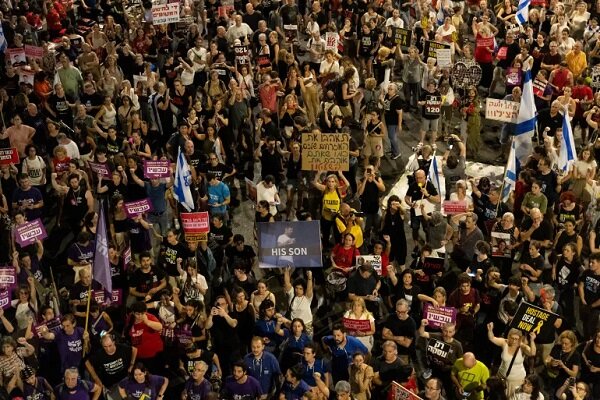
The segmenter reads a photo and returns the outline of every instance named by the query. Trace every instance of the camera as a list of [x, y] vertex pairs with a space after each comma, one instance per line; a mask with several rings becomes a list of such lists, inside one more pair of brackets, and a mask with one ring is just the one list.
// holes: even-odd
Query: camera
[[351, 211], [350, 214], [350, 216], [354, 216], [358, 218], [360, 218], [364, 216], [364, 213], [362, 212], [355, 211]]
[[367, 168], [366, 171], [367, 174], [371, 175], [373, 172], [371, 168]]

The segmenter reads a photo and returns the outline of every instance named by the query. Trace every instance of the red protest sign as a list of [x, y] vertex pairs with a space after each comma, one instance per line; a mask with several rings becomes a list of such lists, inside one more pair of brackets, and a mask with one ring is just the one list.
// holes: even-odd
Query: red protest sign
[[2, 148], [4, 149], [0, 149], [0, 165], [17, 164], [18, 164], [20, 160], [19, 157], [18, 152], [16, 148]]
[[422, 398], [415, 394], [410, 391], [401, 385], [394, 381], [392, 381], [391, 392], [391, 399], [396, 400], [423, 400]]
[[498, 51], [496, 56], [498, 60], [502, 60], [506, 59], [507, 55], [507, 47], [501, 47]]
[[186, 240], [194, 241], [201, 240], [205, 240], [207, 234], [210, 230], [210, 218], [208, 212], [194, 212], [192, 213], [182, 213], [180, 214], [182, 229], [183, 229]]
[[443, 210], [446, 215], [450, 215], [462, 213], [466, 212], [467, 208], [467, 204], [466, 201], [452, 201], [448, 200], [443, 202]]
[[28, 57], [36, 59], [42, 59], [43, 55], [43, 48], [41, 47], [29, 45], [25, 45], [24, 48], [25, 56]]
[[476, 46], [479, 47], [485, 47], [489, 48], [494, 46], [494, 38], [492, 37], [489, 37], [485, 38], [478, 38], [476, 42]]
[[343, 318], [342, 322], [344, 327], [347, 331], [354, 332], [358, 331], [359, 332], [367, 332], [371, 331], [371, 320], [360, 320], [347, 318]]

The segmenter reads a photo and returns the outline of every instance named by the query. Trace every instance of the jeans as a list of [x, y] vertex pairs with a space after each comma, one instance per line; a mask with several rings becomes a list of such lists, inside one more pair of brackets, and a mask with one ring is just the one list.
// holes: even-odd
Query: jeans
[[148, 221], [154, 225], [158, 225], [158, 231], [162, 236], [166, 236], [166, 233], [170, 226], [169, 221], [168, 215], [167, 211], [164, 211], [163, 213], [159, 215], [155, 213], [152, 213], [152, 212], [148, 214]]
[[399, 149], [399, 145], [398, 145], [396, 132], [398, 127], [397, 125], [387, 125], [388, 135], [391, 147], [392, 157], [394, 157], [400, 154]]
[[364, 226], [363, 234], [364, 242], [364, 247], [367, 248], [371, 245], [371, 234], [376, 233], [379, 228], [380, 224], [381, 216], [379, 212], [373, 214], [365, 213], [364, 218], [365, 221]]

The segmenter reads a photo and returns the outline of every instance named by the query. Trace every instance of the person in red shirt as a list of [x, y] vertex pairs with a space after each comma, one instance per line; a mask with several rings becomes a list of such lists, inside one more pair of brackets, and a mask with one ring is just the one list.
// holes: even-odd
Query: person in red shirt
[[466, 273], [461, 273], [458, 277], [458, 288], [453, 291], [449, 297], [448, 302], [448, 306], [456, 308], [458, 312], [456, 322], [457, 338], [463, 345], [464, 349], [470, 349], [473, 344], [476, 315], [480, 308], [480, 297], [478, 291], [471, 286], [471, 277]]
[[352, 268], [355, 264], [356, 257], [360, 255], [359, 251], [355, 246], [355, 237], [349, 233], [344, 236], [343, 244], [336, 244], [332, 251], [331, 256], [332, 266], [343, 271], [347, 275], [349, 274]]
[[164, 346], [161, 336], [163, 326], [154, 315], [147, 313], [147, 306], [145, 302], [138, 301], [132, 305], [131, 309], [132, 313], [129, 317], [130, 319], [130, 327], [127, 332], [131, 340], [131, 345], [137, 348], [137, 361], [141, 361], [152, 371], [156, 371], [157, 367], [162, 368], [160, 361], [160, 354], [162, 353]]
[[482, 23], [478, 23], [476, 18], [474, 18], [472, 27], [476, 40], [476, 45], [474, 55], [475, 60], [480, 66], [482, 70], [482, 81], [480, 82], [480, 86], [485, 87], [490, 87], [494, 70], [493, 60], [494, 46], [494, 38], [488, 26]]
[[576, 102], [576, 109], [572, 124], [573, 131], [578, 124], [581, 128], [582, 143], [585, 145], [587, 142], [588, 125], [584, 116], [584, 111], [594, 102], [594, 95], [592, 89], [585, 84], [585, 78], [581, 77], [576, 79], [576, 84], [572, 89], [572, 97]]

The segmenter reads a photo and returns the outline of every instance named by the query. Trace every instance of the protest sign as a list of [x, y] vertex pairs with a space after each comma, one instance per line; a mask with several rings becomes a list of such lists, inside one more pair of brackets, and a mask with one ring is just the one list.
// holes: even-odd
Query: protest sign
[[4, 289], [0, 289], [0, 306], [2, 309], [6, 309], [10, 307], [11, 305], [11, 291], [9, 290]]
[[255, 183], [251, 180], [247, 178], [245, 178], [245, 183], [247, 195], [250, 200], [255, 203], [257, 202], [257, 188]]
[[36, 242], [36, 240], [42, 240], [48, 237], [44, 225], [39, 218], [32, 221], [29, 221], [23, 224], [17, 226], [15, 232], [15, 240], [22, 248]]
[[436, 49], [436, 55], [437, 63], [438, 67], [448, 67], [452, 65], [451, 53], [451, 49]]
[[[540, 80], [536, 78], [533, 82], [533, 92], [535, 96], [539, 97], [543, 97], [548, 83], [547, 82], [543, 82]], [[600, 80], [600, 76], [599, 74], [599, 79]], [[600, 81], [598, 83], [600, 84]]]
[[495, 99], [488, 97], [486, 100], [486, 112], [485, 117], [489, 119], [503, 122], [516, 123], [519, 111], [520, 103], [507, 100]]
[[430, 338], [427, 342], [426, 353], [427, 358], [431, 367], [441, 368], [445, 368], [448, 364], [448, 358], [454, 351], [453, 347], [449, 344], [443, 341], [434, 338]]
[[208, 212], [194, 212], [192, 213], [181, 213], [180, 215], [182, 228], [184, 233], [185, 239], [188, 241], [193, 241], [206, 240], [206, 235], [210, 230], [210, 218]]
[[439, 117], [441, 112], [442, 99], [441, 96], [426, 94], [425, 99], [424, 111], [426, 116]]
[[553, 334], [555, 330], [554, 324], [559, 315], [532, 304], [523, 301], [520, 303], [516, 313], [512, 320], [509, 327], [518, 329], [526, 333], [533, 332], [539, 336], [540, 334], [546, 337]]
[[177, 3], [157, 4], [152, 4], [152, 11], [153, 25], [158, 25], [165, 24], [176, 23], [180, 21], [180, 4], [178, 1]]
[[222, 6], [219, 6], [218, 9], [218, 17], [222, 17], [223, 18], [227, 17], [229, 13], [234, 11], [235, 9], [236, 8], [232, 5], [226, 5]]
[[26, 57], [25, 50], [24, 48], [9, 48], [5, 50], [5, 53], [13, 66], [27, 63]]
[[496, 56], [496, 57], [498, 60], [502, 60], [506, 59], [508, 47], [505, 46], [500, 48], [499, 49]]
[[435, 59], [437, 55], [436, 50], [437, 49], [450, 49], [450, 44], [446, 43], [439, 42], [428, 40], [430, 41], [425, 41], [423, 54], [425, 59], [425, 60], [430, 57]]
[[346, 330], [352, 332], [367, 332], [371, 331], [371, 324], [370, 320], [361, 320], [346, 318], [344, 317], [342, 320], [343, 325]]
[[19, 79], [19, 83], [22, 83], [27, 84], [33, 86], [34, 81], [35, 73], [34, 71], [22, 68], [18, 71]]
[[298, 27], [297, 25], [293, 25], [289, 24], [291, 25], [284, 25], [284, 29], [285, 37], [288, 42], [292, 42], [293, 41], [297, 38], [298, 32]]
[[14, 267], [10, 266], [5, 266], [0, 268], [0, 290], [7, 290], [9, 291], [17, 285], [16, 271]]
[[497, 257], [511, 258], [511, 250], [507, 247], [511, 242], [511, 236], [509, 233], [493, 232], [491, 233], [492, 241], [492, 256]]
[[521, 85], [522, 77], [521, 69], [519, 68], [510, 67], [506, 69], [506, 82], [507, 86], [517, 86]]
[[494, 37], [488, 37], [484, 38], [482, 37], [478, 37], [476, 41], [476, 46], [480, 48], [483, 47], [492, 48], [493, 50], [494, 46]]
[[14, 148], [6, 148], [0, 149], [0, 165], [17, 164], [19, 163], [19, 157], [17, 149], [13, 147]]
[[141, 82], [142, 82], [143, 86], [145, 86], [147, 81], [147, 77], [144, 75], [133, 75], [133, 87], [134, 89], [138, 87], [138, 83]]
[[397, 45], [399, 45], [403, 48], [407, 48], [410, 47], [412, 39], [412, 31], [404, 28], [392, 27], [393, 42]]
[[592, 80], [590, 86], [594, 88], [600, 88], [600, 66], [594, 66], [591, 73], [591, 78]]
[[235, 62], [239, 65], [245, 65], [249, 64], [250, 58], [250, 54], [248, 46], [244, 45], [237, 45], [239, 46], [234, 46]]
[[449, 323], [454, 323], [456, 320], [457, 310], [453, 307], [435, 307], [429, 303], [425, 303], [423, 309], [423, 318], [428, 321], [428, 326], [435, 328], [441, 328], [444, 324]]
[[33, 328], [36, 336], [40, 339], [44, 338], [43, 337], [42, 333], [45, 331], [56, 333], [61, 329], [61, 317], [56, 317], [54, 318], [40, 323], [34, 324]]
[[325, 50], [332, 50], [332, 51], [337, 53], [338, 47], [338, 40], [339, 34], [336, 32], [326, 32], [325, 41]]
[[363, 265], [371, 265], [378, 275], [381, 276], [382, 274], [382, 260], [380, 255], [362, 255], [358, 257], [357, 258], [357, 267], [359, 267]]
[[147, 198], [142, 200], [134, 201], [133, 202], [125, 203], [124, 206], [126, 213], [129, 218], [133, 218], [142, 213], [151, 211], [153, 210], [152, 203]]
[[349, 171], [349, 144], [350, 136], [346, 133], [302, 133], [302, 170], [317, 171]]
[[467, 204], [466, 201], [461, 201], [459, 200], [455, 201], [447, 200], [442, 203], [443, 212], [447, 215], [451, 215], [458, 214], [466, 212], [467, 208]]
[[320, 225], [319, 221], [277, 221], [272, 223], [258, 223], [259, 263], [259, 268], [278, 268], [290, 266], [298, 268], [322, 268], [322, 259], [320, 233]]
[[426, 257], [423, 261], [423, 265], [422, 270], [428, 275], [433, 275], [439, 272], [443, 272], [444, 270], [445, 259], [437, 257]]
[[107, 163], [102, 163], [90, 161], [88, 161], [88, 164], [90, 168], [96, 175], [100, 175], [102, 179], [106, 180], [111, 179], [111, 172], [109, 168]]
[[144, 177], [149, 179], [154, 178], [165, 178], [171, 176], [170, 164], [168, 160], [157, 160], [159, 161], [144, 160]]
[[132, 260], [132, 255], [131, 246], [127, 245], [123, 251], [122, 253], [123, 265], [123, 270], [127, 272], [129, 265]]
[[113, 289], [112, 294], [110, 302], [107, 302], [105, 297], [107, 292], [104, 290], [94, 290], [94, 300], [99, 304], [107, 304], [118, 305], [122, 304], [122, 289]]
[[423, 400], [422, 398], [407, 389], [398, 383], [392, 380], [391, 391], [391, 400]]
[[35, 59], [42, 59], [43, 55], [43, 48], [41, 47], [29, 45], [26, 44], [24, 47], [24, 51], [26, 56], [27, 57]]

